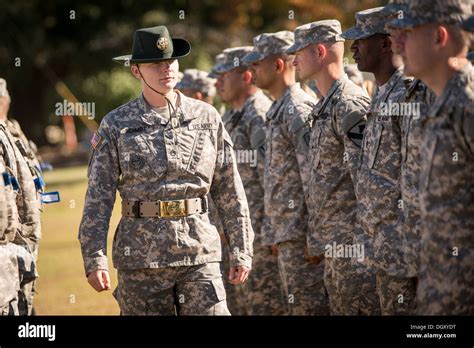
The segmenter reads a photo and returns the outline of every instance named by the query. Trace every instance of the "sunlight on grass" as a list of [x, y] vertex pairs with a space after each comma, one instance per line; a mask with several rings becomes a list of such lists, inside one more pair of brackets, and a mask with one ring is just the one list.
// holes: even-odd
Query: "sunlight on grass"
[[[79, 224], [81, 219], [85, 193], [87, 187], [86, 166], [71, 168], [60, 169], [45, 173], [46, 191], [60, 191], [61, 202], [53, 204], [45, 205], [45, 210], [42, 215], [42, 225], [43, 235], [40, 245], [38, 266], [40, 275], [35, 302], [36, 314], [41, 315], [119, 315], [119, 309], [111, 291], [100, 293], [95, 292], [89, 285], [85, 276], [79, 244], [77, 237]], [[110, 252], [113, 237], [113, 232], [120, 219], [120, 200], [118, 196], [111, 221], [108, 248]], [[109, 254], [109, 264], [112, 280], [112, 290], [117, 286], [116, 271], [112, 266], [110, 253]]]

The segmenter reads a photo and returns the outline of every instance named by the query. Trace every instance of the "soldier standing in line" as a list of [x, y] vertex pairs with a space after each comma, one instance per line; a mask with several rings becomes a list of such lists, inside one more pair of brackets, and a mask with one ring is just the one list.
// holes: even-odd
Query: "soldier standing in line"
[[295, 80], [294, 55], [290, 55], [285, 52], [294, 42], [294, 34], [287, 30], [274, 33], [264, 33], [254, 38], [254, 50], [243, 58], [244, 63], [251, 64], [255, 73], [256, 86], [268, 91], [274, 101], [266, 115], [266, 142], [264, 187], [265, 197], [264, 205], [265, 213], [269, 219], [269, 225], [262, 234], [262, 245], [278, 245], [279, 269], [284, 287], [289, 315], [325, 315], [329, 313], [327, 297], [323, 282], [324, 266], [321, 258], [308, 256], [306, 239], [309, 232], [307, 202], [309, 195], [308, 187], [309, 181], [309, 166], [308, 157], [310, 137], [310, 115], [317, 101], [306, 93]]
[[[402, 237], [404, 256], [407, 266], [407, 277], [413, 277], [418, 281], [420, 257], [421, 227], [420, 189], [421, 155], [421, 143], [423, 135], [423, 125], [426, 119], [429, 106], [433, 103], [435, 96], [420, 79], [415, 79], [407, 88], [407, 92], [403, 101], [406, 110], [412, 111], [408, 114], [402, 115], [401, 128], [402, 133], [401, 142], [401, 167], [400, 184], [403, 214]], [[403, 38], [400, 31], [394, 30], [387, 24], [386, 29], [390, 32], [393, 53], [404, 56], [404, 47], [400, 43]], [[386, 6], [386, 10], [392, 14], [391, 18], [396, 17], [399, 11], [407, 11], [407, 5], [393, 2]], [[412, 75], [411, 71], [407, 70], [405, 65], [405, 74]]]
[[342, 34], [345, 39], [355, 40], [350, 49], [360, 70], [374, 73], [377, 88], [368, 112], [357, 177], [356, 192], [358, 203], [358, 226], [360, 230], [356, 234], [357, 243], [364, 245], [365, 259], [368, 271], [376, 273], [376, 287], [380, 300], [382, 315], [404, 315], [413, 314], [415, 299], [415, 278], [407, 276], [407, 265], [404, 258], [402, 235], [402, 220], [403, 214], [400, 189], [402, 117], [391, 110], [391, 105], [397, 105], [405, 99], [406, 85], [412, 81], [404, 77], [401, 58], [392, 52], [390, 38], [384, 28], [390, 14], [383, 6], [355, 13], [356, 25]]
[[390, 27], [402, 30], [398, 37], [397, 43], [402, 46], [402, 56], [408, 73], [423, 81], [437, 95], [423, 123], [423, 134], [420, 153], [421, 164], [419, 184], [422, 226], [420, 254], [419, 281], [417, 292], [417, 313], [428, 315], [474, 315], [474, 182], [472, 174], [474, 169], [474, 68], [466, 58], [472, 36], [459, 28], [472, 13], [472, 0], [449, 0], [439, 1], [413, 0], [408, 5], [403, 17], [389, 23]]
[[217, 229], [209, 222], [207, 196], [211, 195], [216, 205], [232, 250], [229, 281], [238, 285], [246, 280], [251, 267], [253, 234], [247, 202], [233, 151], [233, 144], [216, 110], [208, 104], [185, 96], [174, 89], [179, 65], [177, 59], [190, 53], [190, 44], [185, 40], [171, 37], [165, 25], [136, 30], [132, 54], [115, 58], [119, 62], [128, 61], [133, 75], [142, 82], [143, 94], [106, 115], [92, 140], [93, 150], [88, 172], [89, 182], [79, 234], [86, 275], [91, 286], [97, 291], [110, 290], [106, 249], [108, 229], [117, 189], [122, 197], [122, 217], [115, 234], [113, 250], [113, 262], [118, 271], [118, 285], [114, 293], [123, 315], [229, 315], [220, 267], [221, 243]]
[[5, 185], [11, 185], [14, 192], [13, 197], [16, 203], [16, 208], [12, 203], [11, 218], [11, 228], [9, 232], [13, 239], [10, 248], [15, 250], [18, 259], [20, 288], [18, 295], [18, 315], [32, 315], [35, 286], [35, 280], [38, 276], [36, 265], [36, 254], [40, 236], [40, 204], [35, 187], [33, 175], [26, 159], [19, 149], [16, 140], [8, 130], [6, 125], [8, 112], [10, 104], [10, 99], [5, 80], [0, 79], [0, 138], [1, 150], [6, 170], [4, 175]]
[[18, 263], [17, 254], [10, 246], [16, 232], [9, 227], [11, 217], [10, 214], [12, 204], [16, 209], [16, 205], [11, 187], [5, 183], [4, 175], [8, 175], [4, 164], [3, 155], [0, 159], [0, 172], [2, 175], [0, 189], [0, 315], [18, 315], [18, 294], [20, 290], [20, 284]]
[[265, 225], [264, 198], [265, 132], [265, 115], [271, 105], [270, 99], [264, 95], [262, 91], [255, 86], [252, 73], [248, 66], [242, 62], [242, 58], [252, 50], [251, 46], [230, 48], [225, 50], [225, 59], [216, 69], [219, 74], [221, 100], [231, 105], [233, 111], [222, 120], [234, 143], [234, 148], [239, 155], [238, 167], [248, 199], [253, 229], [255, 233], [253, 268], [248, 282], [247, 295], [249, 299], [249, 315], [281, 315], [285, 313], [283, 304], [281, 282], [278, 272], [278, 261], [270, 246], [261, 245], [261, 232]]
[[[335, 249], [326, 256], [324, 281], [329, 297], [331, 315], [379, 314], [380, 306], [375, 288], [375, 279], [355, 260], [346, 255], [336, 256], [335, 247], [353, 247], [353, 239], [357, 202], [354, 188], [366, 113], [371, 100], [364, 90], [350, 81], [344, 70], [343, 64], [344, 46], [340, 22], [336, 20], [323, 20], [299, 26], [295, 30], [295, 43], [286, 53], [296, 53], [295, 66], [301, 78], [315, 80], [323, 96], [314, 109], [310, 148], [310, 199], [309, 210], [311, 226], [308, 238], [308, 255], [321, 257], [330, 249]], [[353, 258], [359, 257], [354, 254]]]

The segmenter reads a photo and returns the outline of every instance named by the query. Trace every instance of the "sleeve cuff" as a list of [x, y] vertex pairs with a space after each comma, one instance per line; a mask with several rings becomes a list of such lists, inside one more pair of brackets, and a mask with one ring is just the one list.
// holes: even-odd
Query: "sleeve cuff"
[[100, 269], [109, 271], [108, 270], [108, 260], [107, 256], [103, 255], [104, 256], [99, 256], [91, 258], [86, 258], [84, 261], [84, 265], [86, 276], [87, 276], [92, 272]]
[[230, 267], [244, 266], [250, 268], [252, 268], [252, 256], [247, 254], [239, 253], [239, 255], [238, 256], [231, 254], [230, 265]]

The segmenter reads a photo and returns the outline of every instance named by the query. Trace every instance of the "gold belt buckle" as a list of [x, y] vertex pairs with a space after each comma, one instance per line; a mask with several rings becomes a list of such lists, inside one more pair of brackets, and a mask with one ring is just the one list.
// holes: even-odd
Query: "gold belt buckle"
[[177, 217], [183, 217], [187, 215], [186, 212], [185, 200], [177, 200], [175, 201], [160, 201], [160, 217], [164, 218]]

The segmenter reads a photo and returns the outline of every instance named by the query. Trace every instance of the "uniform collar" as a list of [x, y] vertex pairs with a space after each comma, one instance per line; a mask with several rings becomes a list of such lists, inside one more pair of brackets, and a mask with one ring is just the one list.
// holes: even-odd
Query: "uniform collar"
[[295, 83], [287, 88], [280, 98], [274, 101], [269, 110], [267, 114], [268, 119], [272, 119], [276, 116], [277, 112], [285, 101], [288, 99], [292, 92], [300, 88], [300, 84], [299, 83]]
[[379, 86], [377, 86], [377, 90], [375, 92], [375, 98], [372, 99], [372, 104], [370, 109], [372, 110], [381, 103], [385, 103], [395, 87], [398, 83], [403, 77], [403, 72], [404, 66], [402, 65], [394, 71], [394, 72], [388, 81], [383, 85], [384, 87], [382, 92], [383, 94], [379, 96], [378, 94], [379, 92]]
[[429, 117], [435, 117], [439, 113], [442, 108], [447, 102], [452, 94], [457, 92], [460, 86], [464, 86], [467, 82], [467, 76], [469, 72], [473, 67], [469, 61], [465, 66], [454, 74], [450, 79], [446, 85], [441, 96], [437, 97], [432, 105], [428, 114]]
[[[178, 105], [176, 111], [178, 118], [182, 122], [191, 120], [199, 116], [195, 111], [194, 105], [194, 101], [184, 95], [179, 91], [175, 90], [178, 95]], [[138, 99], [137, 98], [140, 112], [139, 114], [141, 119], [145, 124], [152, 125], [156, 122], [157, 113], [148, 103], [144, 97], [142, 93]], [[167, 123], [167, 119], [166, 121], [160, 123]]]
[[320, 100], [316, 109], [315, 110], [315, 114], [320, 114], [325, 108], [331, 99], [333, 95], [337, 92], [342, 85], [346, 83], [349, 79], [346, 73], [343, 73], [338, 79], [334, 80], [329, 90], [328, 91], [327, 95]]

